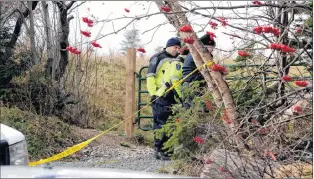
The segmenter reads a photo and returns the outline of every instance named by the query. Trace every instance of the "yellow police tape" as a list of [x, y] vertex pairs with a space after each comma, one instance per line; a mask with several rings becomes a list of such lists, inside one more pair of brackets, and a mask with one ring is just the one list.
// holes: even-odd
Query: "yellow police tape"
[[[64, 151], [51, 157], [37, 161], [29, 163], [29, 166], [34, 166], [43, 164], [58, 160], [73, 154], [78, 151], [80, 150], [89, 144], [94, 140], [101, 136], [110, 131], [124, 122], [124, 120], [122, 121], [108, 129], [102, 132], [96, 136], [81, 143], [80, 143], [68, 148]], [[211, 61], [207, 63], [206, 63], [199, 67], [194, 70], [185, 77], [177, 82], [164, 92], [162, 96], [170, 91], [183, 82], [183, 81], [194, 73], [201, 68], [202, 68], [206, 66], [211, 67], [214, 63], [215, 62]], [[158, 99], [160, 97], [158, 97], [139, 110], [134, 113], [130, 116], [125, 119], [127, 119], [131, 118], [133, 116], [150, 105], [152, 103]]]

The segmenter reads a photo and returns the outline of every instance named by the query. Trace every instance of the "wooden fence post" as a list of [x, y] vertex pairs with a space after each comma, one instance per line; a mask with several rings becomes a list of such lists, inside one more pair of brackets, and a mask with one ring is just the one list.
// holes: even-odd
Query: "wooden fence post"
[[126, 99], [125, 103], [124, 124], [125, 132], [126, 136], [131, 137], [133, 136], [134, 130], [133, 122], [135, 118], [135, 114], [134, 116], [132, 116], [136, 110], [135, 106], [136, 108], [135, 102], [136, 104], [135, 97], [135, 82], [136, 62], [136, 52], [135, 48], [128, 48], [127, 50], [126, 69]]

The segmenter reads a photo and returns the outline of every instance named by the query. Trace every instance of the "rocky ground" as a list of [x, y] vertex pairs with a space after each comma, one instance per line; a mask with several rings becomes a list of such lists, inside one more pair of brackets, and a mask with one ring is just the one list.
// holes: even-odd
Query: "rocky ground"
[[[149, 146], [145, 146], [138, 143], [134, 141], [131, 141], [124, 136], [119, 136], [116, 132], [112, 132], [104, 135], [95, 141], [94, 141], [88, 146], [70, 157], [54, 162], [50, 163], [50, 166], [55, 167], [86, 167], [109, 168], [129, 170], [137, 171], [158, 172], [165, 171], [171, 172], [171, 161], [166, 161], [156, 160], [154, 157], [154, 150]], [[91, 129], [83, 129], [80, 133], [85, 138], [92, 137], [100, 133], [99, 131]]]

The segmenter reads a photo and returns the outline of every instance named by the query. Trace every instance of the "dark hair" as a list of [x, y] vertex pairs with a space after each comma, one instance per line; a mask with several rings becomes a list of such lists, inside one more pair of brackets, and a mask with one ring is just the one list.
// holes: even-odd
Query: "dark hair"
[[203, 44], [204, 45], [208, 45], [215, 46], [216, 44], [214, 40], [211, 40], [210, 35], [206, 34], [204, 35], [200, 38], [200, 40]]

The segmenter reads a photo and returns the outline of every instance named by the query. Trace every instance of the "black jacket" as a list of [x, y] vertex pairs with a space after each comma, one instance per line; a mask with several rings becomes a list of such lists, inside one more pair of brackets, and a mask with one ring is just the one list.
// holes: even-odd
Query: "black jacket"
[[[188, 54], [185, 60], [182, 68], [183, 78], [184, 78], [193, 71], [197, 68], [194, 61], [192, 55], [190, 54], [192, 53]], [[186, 82], [199, 81], [204, 80], [204, 78], [200, 72], [201, 71], [197, 71], [186, 79], [183, 81]]]

